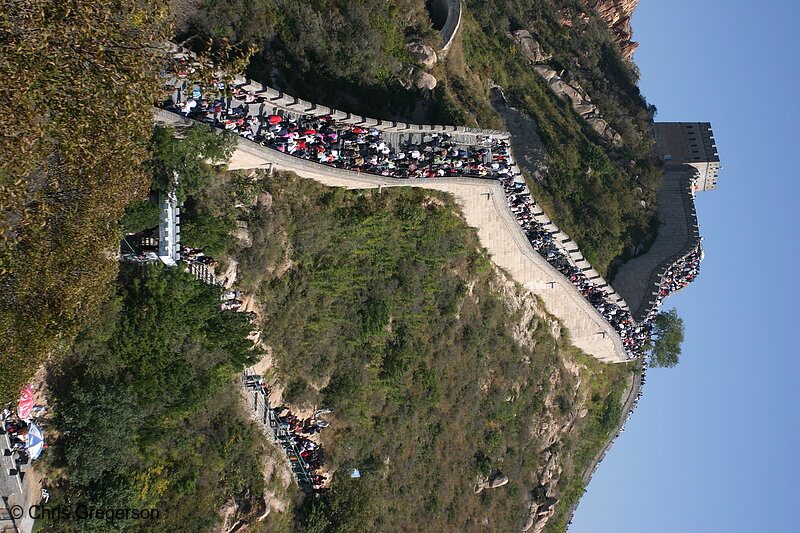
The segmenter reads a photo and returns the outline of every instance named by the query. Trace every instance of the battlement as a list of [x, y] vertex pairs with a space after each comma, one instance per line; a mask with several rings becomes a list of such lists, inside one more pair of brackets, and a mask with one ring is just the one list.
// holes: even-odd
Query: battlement
[[692, 188], [694, 192], [715, 189], [719, 172], [721, 168], [719, 156], [710, 122], [695, 122], [691, 123], [677, 122], [654, 123], [654, 131], [656, 143], [655, 148], [656, 155], [662, 158], [666, 167], [688, 165], [695, 169]]

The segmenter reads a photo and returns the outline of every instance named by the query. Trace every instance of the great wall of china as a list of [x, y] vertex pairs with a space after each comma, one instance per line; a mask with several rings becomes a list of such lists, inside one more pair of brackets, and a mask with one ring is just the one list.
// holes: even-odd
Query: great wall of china
[[430, 5], [431, 15], [435, 26], [440, 26], [441, 52], [446, 53], [449, 49], [459, 31], [461, 25], [462, 9], [461, 0], [431, 0]]
[[[628, 361], [620, 335], [568, 280], [533, 249], [506, 202], [503, 189], [497, 181], [478, 178], [401, 179], [335, 168], [295, 157], [239, 137], [237, 148], [229, 165], [230, 169], [270, 168], [291, 171], [327, 185], [354, 189], [408, 186], [438, 190], [452, 194], [463, 210], [466, 222], [477, 229], [479, 237], [496, 264], [510, 274], [512, 278], [542, 299], [549, 312], [559, 318], [570, 333], [570, 339], [577, 347], [603, 361], [614, 362]], [[641, 322], [659, 302], [656, 296], [666, 270], [698, 246], [699, 234], [692, 193], [699, 189], [679, 158], [669, 164], [665, 177], [665, 185], [659, 193], [661, 230], [648, 253], [623, 265], [614, 284], [620, 292], [606, 282], [584, 258], [575, 243], [552, 222], [538, 205], [534, 204], [533, 217], [553, 234], [569, 261], [606, 294], [606, 298]], [[418, 142], [427, 134], [445, 133], [463, 144], [476, 144], [481, 137], [511, 140], [510, 132], [456, 126], [415, 124], [360, 116], [303, 100], [237, 75], [233, 80], [235, 86], [258, 96], [262, 103], [234, 102], [246, 107], [249, 115], [260, 116], [273, 114], [294, 118], [305, 115], [329, 115], [340, 123], [380, 130], [388, 145]], [[185, 126], [194, 122], [184, 116], [161, 109], [154, 109], [155, 121], [164, 125]], [[192, 53], [172, 44], [169, 51], [175, 58], [192, 58]], [[514, 162], [514, 175], [522, 174]], [[169, 83], [177, 84], [180, 80], [172, 79]]]

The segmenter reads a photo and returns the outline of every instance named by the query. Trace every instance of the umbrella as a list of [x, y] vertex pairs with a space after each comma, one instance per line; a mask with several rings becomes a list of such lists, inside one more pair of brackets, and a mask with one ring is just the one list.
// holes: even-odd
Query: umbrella
[[31, 459], [36, 459], [41, 455], [44, 445], [44, 438], [41, 429], [35, 424], [31, 422], [26, 437], [26, 446], [28, 449], [29, 455]]
[[20, 419], [29, 419], [35, 402], [34, 397], [34, 392], [30, 384], [26, 384], [21, 391], [18, 404], [18, 410], [17, 414]]

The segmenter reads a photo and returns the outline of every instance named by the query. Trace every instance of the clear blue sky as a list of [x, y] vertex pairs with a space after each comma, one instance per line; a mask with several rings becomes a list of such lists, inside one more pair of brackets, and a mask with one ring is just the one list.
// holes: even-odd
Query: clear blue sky
[[666, 301], [665, 308], [675, 306], [686, 322], [686, 338], [679, 366], [649, 371], [643, 397], [626, 429], [597, 471], [575, 515], [570, 533], [785, 533], [799, 531], [800, 435], [800, 326], [797, 309], [800, 282], [790, 271], [800, 265], [797, 222], [800, 211], [798, 108], [800, 53], [800, 0], [747, 1], [739, 0], [640, 0], [633, 19], [634, 39], [641, 43], [634, 57], [642, 72], [641, 88], [648, 101], [658, 107], [657, 121], [711, 121], [723, 167], [716, 191], [698, 193], [697, 205], [706, 254], [699, 279], [688, 289]]

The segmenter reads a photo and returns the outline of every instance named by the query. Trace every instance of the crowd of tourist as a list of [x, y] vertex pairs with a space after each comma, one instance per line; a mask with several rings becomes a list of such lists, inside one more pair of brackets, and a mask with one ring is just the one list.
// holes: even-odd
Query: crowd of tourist
[[292, 413], [288, 407], [284, 406], [272, 408], [269, 399], [270, 390], [262, 375], [249, 374], [245, 378], [245, 384], [246, 388], [260, 395], [260, 401], [264, 407], [270, 427], [277, 442], [282, 446], [300, 486], [309, 491], [316, 493], [324, 492], [327, 488], [327, 477], [322, 470], [324, 457], [322, 446], [315, 436], [331, 424], [321, 417], [331, 412], [329, 409], [316, 409], [311, 418], [301, 418]]
[[649, 313], [645, 321], [649, 321], [654, 318], [665, 298], [685, 287], [695, 279], [699, 274], [700, 264], [704, 256], [701, 244], [699, 242], [692, 251], [671, 265], [662, 277], [656, 292], [656, 300], [655, 304]]
[[[535, 203], [525, 184], [516, 180], [514, 174], [508, 173], [498, 177], [505, 191], [508, 205], [535, 250], [570, 281], [576, 288], [614, 328], [621, 338], [627, 354], [629, 358], [643, 357], [644, 353], [644, 346], [649, 337], [650, 329], [647, 324], [637, 324], [628, 311], [611, 302], [607, 294], [593, 282], [578, 268], [569, 261], [568, 254], [549, 230], [534, 218]], [[506, 165], [511, 166], [510, 155], [506, 149], [504, 153], [507, 159]]]
[[457, 144], [447, 133], [426, 134], [421, 142], [391, 147], [383, 137], [381, 130], [337, 122], [330, 115], [292, 117], [278, 114], [252, 115], [250, 105], [266, 101], [261, 95], [214, 80], [204, 86], [189, 80], [189, 74], [184, 72], [172, 99], [164, 105], [194, 119], [227, 129], [262, 145], [299, 158], [338, 168], [398, 178], [479, 177], [498, 179], [503, 186], [508, 205], [535, 250], [567, 278], [586, 299], [611, 325], [620, 336], [627, 355], [630, 359], [643, 357], [651, 332], [651, 320], [665, 297], [696, 278], [700, 259], [699, 250], [673, 266], [664, 277], [660, 286], [658, 300], [647, 320], [637, 323], [628, 311], [615, 304], [604, 291], [569, 260], [567, 252], [554, 236], [534, 215], [535, 202], [523, 181], [517, 181], [508, 142], [490, 137], [479, 138], [473, 146]]
[[[286, 115], [251, 115], [251, 108], [245, 100], [234, 100], [231, 106], [226, 105], [227, 99], [219, 96], [219, 85], [201, 87], [195, 85], [193, 97], [179, 103], [178, 91], [172, 101], [167, 103], [167, 108], [178, 111], [191, 118], [232, 131], [252, 141], [299, 158], [338, 168], [397, 178], [482, 177], [507, 171], [498, 157], [494, 156], [490, 146], [469, 147], [455, 143], [450, 135], [443, 133], [428, 134], [422, 142], [398, 147], [389, 146], [378, 129], [336, 122], [330, 115], [306, 115], [293, 118]], [[240, 92], [239, 96], [257, 97], [251, 93]], [[205, 93], [218, 96], [204, 98]]]
[[324, 428], [329, 426], [329, 422], [321, 419], [319, 411], [315, 412], [314, 417], [306, 419], [302, 419], [292, 414], [288, 407], [282, 407], [274, 408], [275, 414], [280, 422], [282, 428], [286, 433], [288, 442], [294, 451], [289, 457], [290, 461], [300, 463], [308, 477], [305, 481], [310, 482], [313, 492], [320, 492], [324, 490], [327, 478], [322, 471], [323, 459], [323, 450], [321, 444], [312, 439], [313, 435], [319, 433]]

